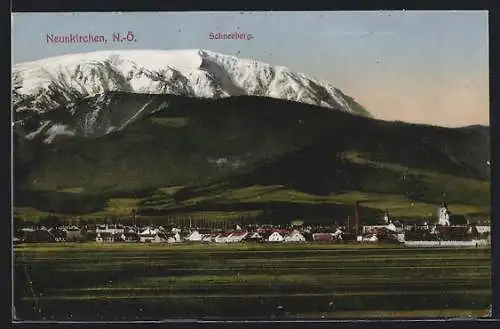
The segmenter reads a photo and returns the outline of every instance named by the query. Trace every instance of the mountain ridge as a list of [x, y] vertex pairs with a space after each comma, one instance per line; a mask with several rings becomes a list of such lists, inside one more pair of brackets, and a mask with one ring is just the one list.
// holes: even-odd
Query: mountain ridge
[[[262, 96], [295, 101], [353, 113], [365, 116], [370, 116], [369, 112], [352, 98], [326, 82], [307, 77], [301, 73], [295, 73], [285, 67], [213, 52], [206, 50], [196, 49], [192, 50], [158, 51], [146, 50], [102, 51], [67, 55], [14, 65], [12, 70], [14, 111], [22, 116], [34, 112], [48, 112], [64, 108], [72, 115], [81, 115], [78, 105], [88, 97], [101, 96], [95, 98], [91, 111], [82, 110], [86, 113], [84, 119], [88, 124], [88, 134], [92, 135], [96, 119], [100, 111], [108, 106], [106, 96], [110, 91], [145, 94], [169, 94], [193, 97], [216, 98], [245, 95]], [[47, 128], [56, 131], [63, 131], [66, 136], [75, 135], [73, 127], [52, 127], [52, 122], [46, 122]], [[140, 111], [147, 104], [139, 104], [135, 111]], [[108, 127], [111, 131], [117, 127]], [[44, 141], [50, 143], [52, 139]]]

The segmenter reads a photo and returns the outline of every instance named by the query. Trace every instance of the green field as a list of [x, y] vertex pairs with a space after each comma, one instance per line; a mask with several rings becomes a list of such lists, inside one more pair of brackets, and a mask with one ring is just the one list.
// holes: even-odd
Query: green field
[[[83, 320], [138, 320], [176, 318], [258, 318], [263, 319], [398, 317], [471, 317], [485, 316], [491, 303], [490, 262], [490, 250], [481, 248], [467, 249], [412, 249], [387, 245], [330, 245], [326, 244], [282, 245], [199, 245], [87, 244], [54, 244], [20, 245], [15, 247], [15, 303], [18, 317], [22, 319]], [[40, 313], [32, 310], [35, 303]], [[31, 279], [33, 291], [27, 284]]]
[[[360, 200], [362, 209], [362, 221], [367, 224], [374, 224], [377, 218], [381, 218], [384, 211], [389, 211], [391, 215], [403, 220], [408, 218], [426, 220], [435, 214], [437, 204], [429, 202], [412, 201], [404, 196], [395, 194], [359, 192], [354, 191], [325, 195], [318, 195], [301, 192], [280, 185], [262, 186], [257, 185], [249, 187], [230, 189], [223, 188], [215, 189], [206, 195], [202, 193], [179, 200], [175, 194], [182, 186], [158, 188], [142, 198], [108, 198], [102, 210], [80, 215], [76, 218], [92, 221], [101, 221], [105, 218], [127, 218], [135, 208], [154, 215], [139, 215], [138, 218], [143, 218], [145, 224], [158, 217], [157, 225], [164, 225], [171, 221], [179, 224], [181, 218], [188, 218], [194, 221], [219, 222], [242, 222], [246, 219], [251, 221], [265, 215], [263, 209], [267, 205], [275, 205], [271, 219], [264, 217], [268, 220], [274, 219], [278, 223], [289, 223], [294, 220], [311, 221], [311, 213], [325, 214], [319, 221], [326, 222], [334, 215], [336, 219], [343, 219], [354, 214], [353, 204]], [[16, 207], [13, 212], [19, 222], [39, 222], [52, 216], [57, 216], [66, 222], [69, 217], [75, 224], [79, 220], [66, 214], [45, 212], [31, 207]], [[479, 223], [485, 222], [490, 213], [489, 207], [465, 203], [455, 203], [451, 206], [454, 212], [464, 214]], [[467, 190], [478, 195], [489, 189], [489, 183], [470, 181]], [[82, 195], [81, 191], [75, 189], [60, 191], [61, 194], [69, 194], [66, 198]]]

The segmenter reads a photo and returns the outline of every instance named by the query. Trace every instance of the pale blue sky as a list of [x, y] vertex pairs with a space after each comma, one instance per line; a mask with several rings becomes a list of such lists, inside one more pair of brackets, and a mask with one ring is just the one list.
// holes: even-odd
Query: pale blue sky
[[[18, 63], [64, 54], [108, 49], [179, 49], [200, 48], [286, 66], [310, 76], [327, 80], [359, 101], [379, 118], [455, 126], [479, 123], [488, 125], [488, 78], [489, 74], [488, 51], [488, 15], [486, 11], [408, 12], [373, 12], [252, 12], [148, 13], [15, 13], [13, 21], [13, 62]], [[137, 39], [137, 43], [77, 44], [47, 44], [44, 37], [49, 33], [61, 35], [72, 33], [105, 35], [110, 41], [112, 33], [132, 31]], [[252, 33], [253, 40], [209, 40], [209, 32], [237, 32]]]

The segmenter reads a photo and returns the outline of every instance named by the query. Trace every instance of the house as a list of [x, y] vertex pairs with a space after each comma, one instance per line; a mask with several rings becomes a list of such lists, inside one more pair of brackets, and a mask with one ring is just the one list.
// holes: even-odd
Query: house
[[263, 240], [263, 236], [258, 232], [254, 232], [247, 234], [247, 236], [245, 238], [246, 241], [259, 242]]
[[218, 234], [214, 234], [212, 233], [210, 234], [205, 234], [202, 239], [202, 242], [215, 242], [215, 238], [216, 238]]
[[362, 232], [363, 234], [367, 234], [375, 232], [379, 229], [385, 228], [389, 225], [391, 225], [391, 223], [387, 224], [381, 225], [366, 225], [362, 227]]
[[138, 234], [140, 235], [153, 235], [157, 233], [159, 232], [157, 231], [159, 230], [155, 229], [149, 227], [147, 227]]
[[361, 240], [360, 242], [378, 242], [378, 238], [376, 234], [368, 234], [370, 235], [361, 236], [361, 238], [360, 240], [358, 236], [358, 241]]
[[476, 228], [478, 233], [482, 234], [486, 234], [491, 232], [491, 226], [487, 225], [489, 226], [483, 225], [477, 225]]
[[397, 232], [398, 230], [398, 229], [395, 224], [391, 222], [392, 223], [387, 224], [385, 227], [385, 229], [391, 232]]
[[67, 239], [67, 234], [65, 229], [62, 229], [58, 227], [54, 227], [56, 228], [50, 228], [48, 231], [53, 235], [54, 239], [55, 242], [59, 242], [66, 241]]
[[166, 236], [166, 242], [169, 243], [176, 243], [181, 242], [181, 238], [179, 233], [178, 232], [174, 234], [170, 233], [170, 234]]
[[25, 231], [25, 235], [23, 239], [24, 242], [30, 242], [34, 243], [41, 242], [54, 242], [55, 240], [54, 236], [47, 229], [43, 228], [42, 229], [38, 229], [29, 231]]
[[403, 230], [406, 231], [427, 231], [431, 229], [431, 225], [426, 221], [416, 220], [407, 220], [403, 226]]
[[201, 242], [203, 238], [203, 235], [202, 235], [196, 230], [190, 233], [186, 238], [187, 241], [194, 242]]
[[96, 239], [95, 241], [99, 243], [110, 243], [114, 242], [114, 235], [109, 232], [98, 232], [100, 233], [96, 233]]
[[334, 233], [332, 233], [332, 238], [335, 240], [342, 240], [343, 238], [343, 236], [344, 232], [339, 228], [338, 227]]
[[140, 233], [139, 232], [139, 236], [140, 242], [147, 243], [155, 243], [166, 242], [167, 238], [164, 233], [162, 234], [157, 230], [149, 228], [146, 228], [145, 230]]
[[122, 234], [121, 239], [122, 241], [127, 242], [131, 242], [129, 243], [135, 242], [139, 242], [140, 240], [139, 234], [138, 234], [134, 232], [126, 232]]
[[216, 243], [227, 243], [230, 233], [223, 232], [223, 233], [218, 234], [214, 239]]
[[313, 233], [312, 236], [313, 241], [318, 242], [327, 242], [332, 241], [332, 234], [330, 233]]
[[227, 238], [227, 242], [230, 243], [236, 243], [241, 242], [245, 239], [248, 234], [248, 232], [246, 231], [235, 231], [237, 232], [232, 232]]
[[114, 233], [113, 235], [112, 233], [113, 241], [114, 242], [119, 242], [117, 243], [124, 242], [125, 242], [124, 237], [124, 233], [120, 234], [121, 233]]
[[128, 227], [124, 227], [124, 233], [138, 233], [139, 231], [139, 229], [137, 227], [133, 226], [126, 226]]
[[271, 230], [274, 232], [278, 232], [282, 237], [286, 237], [285, 236], [290, 234], [294, 231], [290, 229], [275, 229], [277, 230]]
[[83, 241], [84, 239], [83, 233], [82, 233], [81, 229], [75, 226], [71, 226], [65, 229], [64, 229], [66, 237], [65, 235], [65, 237], [66, 241]]
[[19, 232], [20, 236], [24, 237], [27, 233], [32, 232], [35, 230], [32, 228], [22, 228]]
[[152, 240], [156, 240], [157, 235], [156, 232], [146, 231], [147, 232], [142, 232], [138, 234], [139, 238], [139, 242], [144, 243], [149, 243], [154, 241]]
[[298, 231], [295, 230], [289, 233], [284, 236], [284, 242], [305, 242], [306, 240], [304, 236]]
[[284, 240], [283, 236], [278, 232], [276, 231], [274, 231], [267, 237], [266, 241], [271, 242], [283, 242]]
[[157, 234], [144, 235], [140, 235], [140, 242], [143, 243], [157, 243], [166, 242], [166, 239], [163, 239], [160, 235], [156, 233]]
[[166, 242], [169, 237], [169, 234], [165, 232], [161, 231], [157, 233], [157, 235], [160, 241], [158, 242]]
[[19, 229], [15, 231], [13, 235], [13, 236], [18, 238], [18, 239], [22, 240], [23, 236], [24, 238], [25, 233], [20, 229]]
[[96, 233], [98, 233], [107, 232], [108, 228], [108, 226], [106, 225], [100, 225], [96, 227]]
[[96, 233], [105, 233], [118, 234], [122, 234], [125, 232], [125, 228], [123, 225], [117, 224], [113, 224], [115, 225], [99, 225], [96, 229]]
[[457, 241], [470, 240], [473, 238], [473, 233], [468, 226], [438, 226], [434, 231], [438, 238], [444, 240], [453, 240]]

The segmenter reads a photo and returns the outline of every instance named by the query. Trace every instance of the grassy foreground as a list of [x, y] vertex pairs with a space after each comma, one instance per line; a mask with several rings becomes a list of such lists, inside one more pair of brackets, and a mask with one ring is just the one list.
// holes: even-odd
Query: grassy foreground
[[[173, 318], [259, 318], [263, 319], [398, 317], [474, 317], [486, 315], [491, 299], [490, 270], [490, 249], [414, 249], [382, 245], [370, 246], [305, 244], [301, 245], [168, 245], [118, 244], [100, 245], [88, 244], [48, 244], [15, 246], [15, 303], [18, 317], [24, 320], [35, 319], [70, 320], [143, 320]], [[27, 283], [30, 279], [32, 283], [32, 292]]]

